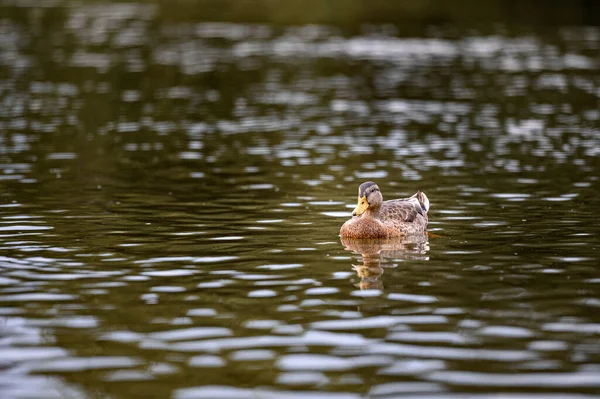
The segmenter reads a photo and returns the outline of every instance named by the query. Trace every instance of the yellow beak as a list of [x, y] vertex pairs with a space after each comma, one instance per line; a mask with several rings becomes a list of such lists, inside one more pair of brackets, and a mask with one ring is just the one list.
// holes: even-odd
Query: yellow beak
[[352, 214], [354, 216], [359, 216], [363, 214], [365, 212], [369, 205], [367, 201], [366, 196], [361, 197], [358, 198], [358, 203]]

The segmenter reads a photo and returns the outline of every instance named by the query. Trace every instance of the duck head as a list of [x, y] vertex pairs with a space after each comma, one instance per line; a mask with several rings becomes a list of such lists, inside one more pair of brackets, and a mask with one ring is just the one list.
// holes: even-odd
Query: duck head
[[373, 182], [369, 181], [361, 184], [358, 191], [358, 203], [352, 214], [354, 216], [360, 216], [364, 213], [368, 211], [375, 213], [380, 209], [383, 199], [381, 192], [378, 186]]

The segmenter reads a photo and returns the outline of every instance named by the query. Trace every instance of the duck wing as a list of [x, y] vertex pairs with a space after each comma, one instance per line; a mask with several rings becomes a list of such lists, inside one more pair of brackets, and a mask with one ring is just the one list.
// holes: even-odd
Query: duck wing
[[381, 213], [381, 220], [388, 220], [408, 222], [412, 222], [416, 219], [418, 215], [426, 216], [426, 210], [424, 210], [419, 199], [414, 196], [406, 199], [399, 199], [386, 201], [382, 204]]

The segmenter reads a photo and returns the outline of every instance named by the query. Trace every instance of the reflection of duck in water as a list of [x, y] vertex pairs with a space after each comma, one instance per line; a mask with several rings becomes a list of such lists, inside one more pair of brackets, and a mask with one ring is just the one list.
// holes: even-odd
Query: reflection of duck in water
[[381, 264], [381, 256], [378, 254], [370, 255], [372, 254], [362, 254], [362, 264], [352, 266], [357, 275], [360, 279], [359, 287], [361, 290], [374, 289], [383, 290], [383, 284], [380, 278], [384, 271], [384, 270]]
[[354, 238], [388, 238], [424, 234], [428, 221], [429, 200], [425, 194], [419, 191], [409, 198], [384, 201], [379, 187], [373, 182], [365, 182], [359, 186], [358, 204], [352, 213], [353, 217], [344, 223], [340, 230], [340, 236]]
[[345, 237], [341, 236], [341, 241], [346, 250], [352, 251], [361, 256], [359, 265], [353, 265], [353, 268], [361, 280], [359, 284], [361, 290], [368, 289], [382, 289], [383, 287], [380, 277], [386, 267], [394, 267], [394, 265], [387, 265], [385, 259], [390, 258], [424, 260], [428, 260], [427, 252], [429, 249], [428, 241], [426, 232], [408, 237], [401, 237], [389, 239], [358, 239]]

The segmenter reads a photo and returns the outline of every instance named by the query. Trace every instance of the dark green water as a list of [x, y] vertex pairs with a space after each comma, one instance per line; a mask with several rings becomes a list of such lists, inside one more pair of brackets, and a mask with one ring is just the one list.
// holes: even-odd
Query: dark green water
[[[35, 5], [5, 3], [0, 10], [0, 398], [7, 398], [491, 398], [590, 398], [600, 393], [600, 287], [598, 211], [600, 207], [600, 28], [580, 25], [529, 26], [491, 25], [479, 30], [427, 24], [412, 32], [390, 24], [360, 24], [350, 30], [331, 24], [296, 25], [207, 21], [191, 6], [189, 19], [173, 18], [189, 9], [174, 5], [46, 2]], [[342, 243], [337, 232], [355, 204], [357, 186], [365, 180], [376, 180], [388, 200], [424, 190], [431, 201], [429, 242]]]

